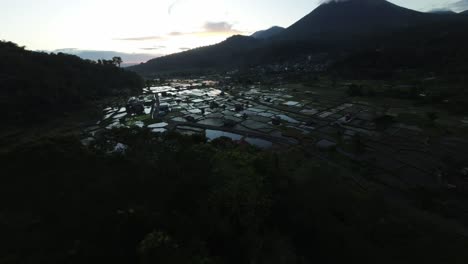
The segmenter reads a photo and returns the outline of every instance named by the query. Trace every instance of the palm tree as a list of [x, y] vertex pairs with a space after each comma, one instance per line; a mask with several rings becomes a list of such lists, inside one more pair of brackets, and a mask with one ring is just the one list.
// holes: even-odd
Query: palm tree
[[112, 58], [112, 60], [113, 64], [119, 67], [121, 66], [121, 64], [123, 61], [121, 57], [116, 57], [118, 56]]

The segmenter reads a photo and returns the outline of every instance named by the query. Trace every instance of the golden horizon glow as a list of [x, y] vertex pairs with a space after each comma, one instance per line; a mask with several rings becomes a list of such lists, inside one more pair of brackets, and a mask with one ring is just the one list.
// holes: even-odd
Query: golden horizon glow
[[[290, 1], [254, 0], [135, 0], [131, 2], [122, 0], [14, 0], [0, 0], [0, 39], [15, 42], [32, 50], [41, 50], [52, 51], [60, 49], [73, 49], [97, 51], [113, 51], [138, 54], [143, 53], [155, 56], [173, 53], [188, 49], [215, 44], [235, 34], [249, 35], [253, 32], [275, 26], [287, 27], [314, 9], [321, 0], [294, 0]], [[460, 0], [390, 0], [396, 4], [420, 10], [426, 10], [451, 6]]]

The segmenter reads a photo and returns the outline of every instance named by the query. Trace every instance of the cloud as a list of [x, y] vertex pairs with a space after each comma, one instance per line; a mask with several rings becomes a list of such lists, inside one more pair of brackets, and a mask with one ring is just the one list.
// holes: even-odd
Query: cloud
[[151, 47], [139, 48], [142, 50], [150, 51], [162, 49], [166, 48], [166, 46], [162, 45], [158, 45], [160, 46], [155, 46]]
[[234, 25], [228, 22], [224, 21], [219, 21], [221, 22], [205, 22], [202, 27], [200, 31], [188, 32], [171, 32], [166, 35], [171, 36], [197, 36], [214, 35], [219, 34], [217, 35], [230, 34], [240, 34], [244, 32], [234, 29]]
[[64, 53], [71, 52], [79, 49], [75, 48], [62, 48], [64, 49], [60, 49], [54, 50], [55, 53], [59, 53], [60, 52]]
[[112, 40], [127, 41], [142, 41], [157, 40], [161, 40], [165, 38], [161, 36], [143, 36], [141, 37], [137, 37], [119, 38], [115, 38]]
[[462, 0], [458, 1], [449, 5], [448, 7], [456, 11], [463, 11], [468, 10], [468, 0]]
[[179, 50], [184, 51], [190, 50], [192, 48], [182, 47], [180, 48], [179, 49]]

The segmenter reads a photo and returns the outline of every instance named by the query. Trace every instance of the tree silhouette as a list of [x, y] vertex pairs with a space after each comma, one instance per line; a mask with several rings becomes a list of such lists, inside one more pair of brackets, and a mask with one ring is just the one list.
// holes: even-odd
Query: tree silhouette
[[116, 57], [118, 56], [112, 58], [112, 60], [113, 64], [119, 67], [121, 66], [121, 64], [123, 61], [121, 57]]

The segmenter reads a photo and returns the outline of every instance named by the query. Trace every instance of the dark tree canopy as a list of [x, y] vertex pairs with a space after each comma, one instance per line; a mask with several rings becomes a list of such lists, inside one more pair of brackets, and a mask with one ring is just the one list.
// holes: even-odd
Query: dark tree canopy
[[134, 73], [123, 70], [117, 67], [122, 62], [117, 57], [116, 60], [96, 62], [82, 59], [76, 56], [61, 53], [55, 54], [29, 51], [11, 42], [0, 42], [0, 109], [8, 121], [16, 120], [29, 121], [36, 121], [48, 116], [74, 109], [87, 101], [121, 94], [138, 93], [144, 84], [142, 79]]

